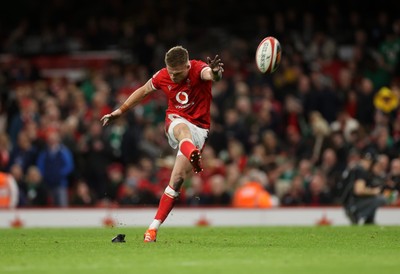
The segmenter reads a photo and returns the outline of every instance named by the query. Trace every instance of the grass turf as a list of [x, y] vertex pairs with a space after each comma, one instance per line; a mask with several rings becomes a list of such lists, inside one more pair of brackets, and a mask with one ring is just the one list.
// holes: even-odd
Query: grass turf
[[[24, 229], [0, 229], [0, 273], [70, 273], [74, 274], [89, 273], [157, 273], [162, 274], [175, 273], [216, 273], [220, 274], [245, 273], [308, 273], [398, 273], [400, 266], [400, 227], [391, 227], [370, 226], [360, 227], [351, 226], [347, 227], [206, 227], [181, 228], [163, 227], [159, 232], [157, 243], [142, 243], [144, 228], [112, 228]], [[111, 243], [111, 238], [119, 233], [126, 233], [126, 243]]]

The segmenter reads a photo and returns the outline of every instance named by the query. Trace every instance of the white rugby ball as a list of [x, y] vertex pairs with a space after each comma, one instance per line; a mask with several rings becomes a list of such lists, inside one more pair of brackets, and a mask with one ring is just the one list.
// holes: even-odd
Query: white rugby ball
[[257, 68], [263, 73], [272, 73], [278, 69], [281, 59], [281, 47], [279, 41], [274, 37], [270, 36], [263, 39], [258, 46], [255, 57]]

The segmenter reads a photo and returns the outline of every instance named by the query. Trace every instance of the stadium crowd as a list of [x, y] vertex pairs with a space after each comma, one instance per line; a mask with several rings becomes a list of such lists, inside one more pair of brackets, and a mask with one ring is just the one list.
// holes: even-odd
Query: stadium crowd
[[[278, 0], [260, 4], [263, 8], [244, 3], [238, 8], [229, 1], [213, 1], [211, 12], [206, 1], [120, 1], [96, 2], [69, 1], [23, 1], [26, 7], [17, 18], [2, 17], [0, 71], [0, 170], [13, 175], [20, 190], [19, 207], [60, 206], [155, 206], [168, 183], [175, 152], [170, 149], [164, 134], [164, 114], [166, 99], [160, 91], [108, 127], [103, 128], [99, 119], [122, 103], [134, 88], [146, 82], [156, 70], [164, 66], [165, 49], [178, 44], [184, 45], [192, 54], [191, 58], [205, 60], [206, 56], [219, 54], [226, 67], [223, 79], [213, 85], [212, 126], [203, 155], [204, 171], [186, 182], [179, 201], [181, 206], [307, 206], [336, 205], [340, 203], [342, 173], [357, 162], [364, 151], [374, 152], [382, 168], [383, 191], [393, 204], [400, 204], [392, 194], [400, 190], [400, 111], [398, 104], [400, 93], [400, 17], [393, 12], [400, 6], [393, 1], [381, 1], [379, 8], [365, 10], [355, 4], [330, 1], [306, 6], [305, 1], [288, 1], [284, 7]], [[121, 55], [98, 68], [87, 70], [85, 76], [79, 79], [63, 77], [45, 77], [32, 60], [36, 56], [55, 56], [94, 51], [116, 51]], [[281, 67], [272, 75], [261, 74], [255, 67], [253, 53], [264, 36], [275, 36], [281, 43], [283, 51]], [[220, 15], [218, 11], [230, 11]], [[244, 14], [238, 18], [232, 14]]]

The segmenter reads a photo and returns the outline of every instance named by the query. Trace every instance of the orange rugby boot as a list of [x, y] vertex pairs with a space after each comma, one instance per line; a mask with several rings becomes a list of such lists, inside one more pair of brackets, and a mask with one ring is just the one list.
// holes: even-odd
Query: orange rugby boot
[[147, 229], [144, 235], [144, 242], [156, 242], [157, 232], [157, 230], [155, 229]]

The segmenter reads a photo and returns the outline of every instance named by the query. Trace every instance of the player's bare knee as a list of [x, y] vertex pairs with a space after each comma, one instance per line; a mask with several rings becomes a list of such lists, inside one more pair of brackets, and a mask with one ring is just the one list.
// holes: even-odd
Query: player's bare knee
[[191, 138], [191, 133], [189, 128], [186, 124], [182, 123], [178, 124], [174, 127], [173, 132], [176, 139], [181, 140], [185, 138]]

